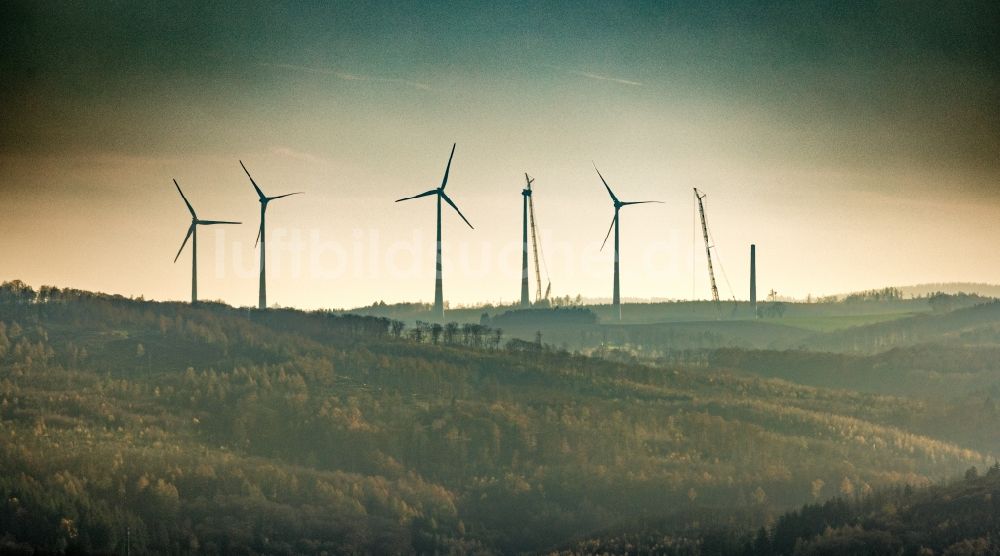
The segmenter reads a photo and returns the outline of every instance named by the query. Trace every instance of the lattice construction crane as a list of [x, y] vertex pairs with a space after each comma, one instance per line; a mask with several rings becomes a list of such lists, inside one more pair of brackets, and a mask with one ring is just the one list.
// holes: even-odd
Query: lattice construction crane
[[535, 302], [537, 303], [543, 300], [548, 300], [551, 290], [551, 283], [546, 268], [546, 278], [548, 283], [543, 296], [541, 285], [541, 272], [540, 268], [541, 264], [539, 254], [540, 249], [538, 239], [535, 215], [533, 206], [532, 185], [534, 179], [525, 172], [526, 184], [526, 188], [523, 193], [527, 197], [532, 248], [532, 252], [534, 263], [534, 270], [536, 281], [536, 289]]
[[709, 236], [704, 209], [703, 200], [707, 195], [699, 193], [698, 189], [694, 187], [694, 193], [697, 200], [706, 251], [707, 262], [713, 300], [721, 316], [721, 305], [713, 267], [711, 249], [712, 247]]

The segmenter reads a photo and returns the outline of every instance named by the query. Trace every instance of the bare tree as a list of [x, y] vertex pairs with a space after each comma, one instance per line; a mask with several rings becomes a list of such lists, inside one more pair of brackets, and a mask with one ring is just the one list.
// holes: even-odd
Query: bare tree
[[444, 330], [444, 339], [445, 343], [450, 344], [454, 343], [459, 329], [459, 325], [455, 322], [450, 322], [445, 325]]
[[491, 340], [492, 348], [494, 351], [498, 351], [502, 341], [503, 333], [502, 329], [498, 328], [493, 331], [492, 339]]

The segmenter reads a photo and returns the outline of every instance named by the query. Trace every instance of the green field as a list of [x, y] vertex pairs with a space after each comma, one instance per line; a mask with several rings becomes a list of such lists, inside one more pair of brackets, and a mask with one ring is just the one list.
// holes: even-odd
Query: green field
[[912, 316], [919, 313], [913, 312], [898, 312], [896, 313], [852, 315], [814, 316], [793, 316], [780, 319], [768, 319], [773, 322], [779, 322], [784, 325], [819, 332], [825, 332], [889, 321]]
[[[682, 350], [736, 347], [765, 349], [795, 347], [813, 334], [836, 331], [909, 317], [931, 311], [925, 299], [842, 303], [782, 303], [782, 316], [767, 313], [768, 303], [759, 303], [762, 318], [754, 319], [750, 305], [745, 302], [716, 305], [709, 301], [688, 301], [622, 304], [622, 321], [615, 318], [609, 305], [580, 305], [597, 316], [597, 323], [590, 325], [567, 325], [556, 322], [506, 327], [504, 333], [531, 342], [540, 331], [546, 342], [573, 351], [587, 351], [609, 346], [626, 347], [642, 353], [657, 355]], [[409, 304], [358, 308], [347, 313], [384, 317], [401, 320], [412, 326], [420, 322], [433, 322], [428, 306]], [[493, 317], [518, 308], [484, 306], [446, 311], [446, 320], [462, 324], [482, 323], [484, 316]]]

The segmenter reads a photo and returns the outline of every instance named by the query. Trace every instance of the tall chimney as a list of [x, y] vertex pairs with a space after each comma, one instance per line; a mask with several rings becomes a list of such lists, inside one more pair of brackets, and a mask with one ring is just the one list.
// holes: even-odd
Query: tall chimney
[[755, 244], [751, 244], [750, 249], [750, 303], [754, 318], [757, 318], [756, 275], [755, 248]]

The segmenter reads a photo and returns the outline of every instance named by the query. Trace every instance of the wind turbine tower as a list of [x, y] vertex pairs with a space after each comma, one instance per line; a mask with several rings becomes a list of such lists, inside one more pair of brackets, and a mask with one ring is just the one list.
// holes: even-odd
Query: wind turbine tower
[[751, 244], [750, 249], [750, 301], [752, 313], [754, 318], [757, 319], [756, 278], [756, 253], [755, 244]]
[[241, 222], [225, 221], [200, 220], [197, 216], [195, 211], [183, 193], [175, 178], [173, 181], [184, 202], [192, 216], [192, 220], [182, 244], [175, 258], [175, 264], [187, 243], [190, 238], [192, 241], [192, 271], [191, 304], [197, 303], [198, 299], [197, 284], [197, 225], [204, 225], [233, 224], [241, 224]]
[[240, 160], [240, 163], [251, 182], [258, 195], [260, 204], [260, 225], [255, 247], [259, 242], [260, 248], [259, 291], [258, 309], [263, 310], [267, 309], [266, 282], [266, 247], [265, 218], [266, 210], [270, 201], [303, 193], [297, 192], [267, 198], [252, 177], [244, 164]]
[[530, 306], [529, 286], [528, 249], [529, 206], [530, 199], [532, 194], [531, 185], [534, 180], [525, 173], [526, 184], [526, 188], [522, 190], [523, 204], [522, 243], [522, 266], [521, 289], [521, 306], [526, 308]]
[[602, 251], [613, 228], [615, 233], [614, 248], [614, 279], [612, 305], [612, 311], [614, 318], [621, 321], [620, 282], [619, 251], [619, 212], [621, 208], [630, 205], [652, 203], [663, 203], [659, 201], [620, 201], [614, 193], [595, 165], [595, 169], [603, 183], [613, 202], [614, 208], [614, 215], [613, 220], [607, 234], [601, 247]]
[[394, 202], [399, 202], [433, 195], [437, 197], [436, 257], [435, 299], [433, 309], [433, 316], [440, 320], [444, 318], [442, 277], [442, 236], [441, 213], [441, 201], [443, 200], [450, 205], [470, 228], [474, 229], [470, 222], [466, 219], [457, 206], [447, 195], [444, 191], [449, 177], [450, 168], [456, 145], [453, 145], [442, 182], [440, 187], [409, 197], [398, 199]]

